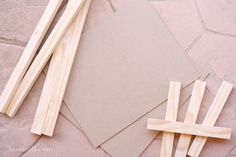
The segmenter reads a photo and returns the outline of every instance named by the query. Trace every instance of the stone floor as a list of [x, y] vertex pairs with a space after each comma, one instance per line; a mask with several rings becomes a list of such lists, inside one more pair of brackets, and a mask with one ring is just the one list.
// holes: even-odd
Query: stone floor
[[[236, 0], [148, 0], [159, 14], [171, 32], [182, 46], [187, 54], [196, 62], [200, 65], [209, 65], [211, 70], [210, 76], [207, 79], [209, 94], [213, 97], [216, 93], [221, 81], [224, 79], [236, 85]], [[91, 157], [109, 157], [102, 149], [94, 149], [84, 134], [62, 115], [59, 116], [58, 123], [56, 127], [54, 138], [39, 137], [30, 133], [30, 129], [45, 76], [45, 74], [41, 74], [33, 88], [15, 118], [11, 119], [0, 114], [0, 157], [16, 157], [21, 156], [25, 157], [40, 156], [53, 156], [51, 157], [63, 156], [74, 157], [72, 156]], [[47, 4], [48, 0], [0, 0], [0, 92], [2, 90], [11, 73], [35, 26]], [[201, 155], [204, 157], [214, 156], [223, 157], [231, 157], [236, 156], [236, 93], [234, 89], [216, 125], [231, 127], [234, 129], [232, 139], [228, 141], [209, 140]], [[131, 0], [93, 0], [87, 21], [84, 31], [88, 30], [123, 6]], [[141, 157], [155, 157], [159, 156], [161, 138], [157, 137], [143, 153]], [[207, 109], [207, 105], [202, 108], [202, 113], [205, 113]], [[200, 114], [200, 120], [205, 115]]]

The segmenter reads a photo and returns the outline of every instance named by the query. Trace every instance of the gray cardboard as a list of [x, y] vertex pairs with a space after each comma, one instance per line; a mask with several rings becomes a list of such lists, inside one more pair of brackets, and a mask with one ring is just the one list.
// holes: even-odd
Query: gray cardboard
[[66, 104], [93, 145], [97, 147], [112, 137], [166, 100], [167, 96], [169, 81], [174, 80], [180, 81], [184, 87], [194, 80], [199, 77], [199, 73], [184, 53], [182, 48], [176, 42], [152, 7], [144, 0], [137, 0], [126, 7], [118, 11], [107, 20], [83, 34], [74, 63], [64, 99]]

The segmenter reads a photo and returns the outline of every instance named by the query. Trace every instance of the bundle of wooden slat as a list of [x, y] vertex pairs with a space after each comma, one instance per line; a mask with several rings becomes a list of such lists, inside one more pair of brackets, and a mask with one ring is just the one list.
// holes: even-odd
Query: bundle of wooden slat
[[62, 101], [68, 80], [74, 59], [88, 12], [90, 6], [91, 0], [70, 0], [67, 5], [67, 7], [45, 42], [37, 55], [36, 53], [39, 47], [61, 4], [63, 0], [50, 0], [48, 5], [26, 47], [2, 93], [0, 99], [0, 111], [13, 118], [19, 108], [41, 72], [52, 55], [49, 69], [40, 99], [31, 131], [36, 134], [52, 136], [56, 123]]

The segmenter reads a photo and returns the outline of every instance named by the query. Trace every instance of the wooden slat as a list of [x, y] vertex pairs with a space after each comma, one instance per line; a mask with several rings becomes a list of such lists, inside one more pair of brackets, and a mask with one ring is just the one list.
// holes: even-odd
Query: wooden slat
[[66, 51], [67, 52], [65, 56], [64, 57], [67, 62], [66, 63], [62, 65], [58, 64], [58, 68], [62, 68], [60, 72], [58, 86], [56, 86], [54, 97], [51, 100], [48, 112], [45, 123], [44, 122], [43, 133], [44, 135], [51, 136], [53, 135], [54, 130], [59, 113], [65, 91], [68, 81], [71, 70], [75, 55], [77, 51], [78, 46], [81, 36], [82, 32], [86, 19], [88, 11], [90, 6], [91, 0], [86, 0], [83, 10], [81, 14], [81, 18], [79, 18], [76, 22], [70, 45]]
[[6, 85], [1, 94], [0, 101], [0, 112], [3, 113], [7, 110], [8, 106], [14, 95], [23, 77], [26, 72], [42, 41], [49, 27], [63, 0], [50, 0], [44, 12], [35, 29], [23, 52], [16, 65]]
[[39, 53], [35, 59], [27, 72], [24, 77], [10, 104], [6, 112], [7, 116], [13, 117], [17, 111], [38, 77], [47, 62], [58, 44], [65, 33], [66, 32], [73, 21], [75, 17], [78, 13], [84, 1], [85, 0], [73, 0], [71, 3], [66, 9], [56, 25], [50, 34], [48, 38], [41, 49]]
[[44, 134], [49, 136], [53, 136], [53, 132], [59, 112], [63, 97], [69, 76], [73, 62], [75, 54], [76, 54], [77, 48], [81, 35], [90, 4], [92, 0], [86, 0], [85, 4], [77, 16], [77, 17], [72, 25], [58, 48], [58, 52], [54, 52], [49, 68], [43, 90], [35, 117], [31, 131], [33, 133], [39, 134]]
[[[202, 124], [203, 125], [210, 126], [214, 126], [217, 119], [219, 115], [222, 110], [225, 103], [233, 87], [234, 86], [225, 81], [223, 81], [218, 92], [217, 93], [216, 97], [215, 97], [211, 106], [207, 113], [207, 114]], [[199, 156], [200, 153], [207, 140], [207, 137], [201, 137], [197, 136], [194, 140], [188, 152], [188, 155], [196, 157]]]
[[[175, 82], [171, 81], [170, 83], [168, 95], [167, 107], [166, 111], [165, 120], [174, 121], [176, 121], [177, 117], [178, 106], [179, 104], [179, 99], [181, 87], [181, 83], [177, 82]], [[163, 157], [171, 157], [172, 155], [173, 144], [174, 138], [174, 133], [164, 132], [163, 131], [163, 135], [161, 148], [161, 152], [160, 156]]]
[[[42, 134], [42, 130], [49, 106], [50, 100], [54, 91], [53, 89], [55, 88], [57, 76], [53, 73], [57, 67], [56, 64], [52, 64], [53, 61], [54, 63], [55, 57], [54, 57], [51, 60], [50, 64], [46, 77], [43, 88], [37, 108], [34, 119], [31, 129], [31, 132], [35, 134], [41, 135]], [[73, 30], [69, 29], [66, 34], [62, 40], [59, 44], [55, 51], [54, 50], [53, 56], [60, 56], [63, 52], [64, 48], [62, 47], [67, 44], [66, 42], [68, 38], [68, 35], [70, 35], [72, 31]], [[59, 57], [56, 57], [57, 58]], [[49, 79], [50, 78], [52, 79]], [[51, 88], [48, 88], [49, 87]]]
[[[47, 113], [49, 106], [50, 100], [52, 96], [57, 82], [56, 81], [58, 77], [55, 72], [56, 72], [57, 66], [58, 65], [54, 64], [55, 60], [59, 60], [62, 55], [65, 49], [65, 45], [66, 47], [70, 41], [72, 34], [74, 28], [75, 22], [73, 22], [62, 39], [53, 53], [48, 70], [44, 84], [42, 92], [40, 98], [37, 108], [33, 123], [31, 128], [31, 132], [35, 134], [41, 135], [42, 133], [43, 126], [47, 115]], [[55, 57], [55, 56], [59, 56], [60, 57]], [[71, 1], [67, 2], [70, 3]], [[78, 18], [78, 17], [79, 16], [75, 17]]]
[[162, 131], [167, 132], [184, 134], [189, 135], [194, 135], [208, 137], [224, 139], [230, 139], [231, 137], [231, 133], [232, 129], [231, 128], [227, 128], [210, 126], [202, 125], [198, 124], [194, 124], [182, 122], [176, 122], [158, 119], [148, 119], [148, 122], [147, 129], [151, 130]]
[[[203, 97], [206, 86], [206, 82], [200, 81], [201, 80], [196, 80], [194, 85], [190, 100], [189, 104], [185, 117], [184, 122], [193, 124], [196, 123], [196, 122], [200, 107]], [[188, 154], [187, 153], [191, 139], [191, 135], [181, 134], [176, 148], [175, 157], [184, 157]]]

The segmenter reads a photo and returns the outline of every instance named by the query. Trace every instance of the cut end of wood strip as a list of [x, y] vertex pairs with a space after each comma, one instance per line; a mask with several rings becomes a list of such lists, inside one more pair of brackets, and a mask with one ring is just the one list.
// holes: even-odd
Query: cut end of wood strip
[[[16, 73], [17, 67], [16, 67], [10, 77], [10, 78], [7, 83], [1, 94], [0, 99], [0, 113], [6, 113], [11, 101], [14, 96], [15, 92], [20, 83], [18, 82], [20, 81], [15, 79], [16, 75], [13, 79], [13, 76], [17, 74], [14, 73]], [[17, 66], [19, 66], [18, 64], [20, 63], [17, 63]], [[10, 86], [9, 83], [12, 83]]]
[[171, 89], [176, 89], [177, 90], [178, 88], [178, 91], [181, 87], [181, 82], [175, 81], [170, 81], [169, 86], [169, 91], [171, 91]]
[[2, 101], [0, 99], [0, 113], [5, 113], [5, 112], [7, 108], [5, 108], [5, 104], [4, 106], [2, 102], [1, 104]]
[[37, 130], [33, 128], [31, 128], [31, 133], [38, 135], [42, 135], [41, 131]]
[[[23, 90], [21, 91], [17, 90], [7, 109], [5, 113], [7, 115], [10, 117], [14, 117], [16, 113], [20, 107], [20, 106], [23, 102], [23, 101], [26, 96], [27, 95], [23, 95], [20, 93], [24, 91]], [[20, 88], [23, 86], [21, 85], [18, 87]], [[23, 99], [20, 98], [24, 97], [23, 98]]]
[[188, 153], [187, 154], [192, 157], [198, 157], [200, 154], [202, 150], [202, 149], [204, 146], [207, 140], [207, 137], [203, 137], [197, 136], [194, 140], [190, 148], [189, 149]]
[[8, 117], [13, 118], [15, 115], [15, 113], [10, 111], [11, 112], [7, 111], [5, 113]]
[[[9, 102], [10, 104], [9, 98], [6, 98], [8, 97], [4, 95], [4, 91], [3, 91], [0, 97], [0, 113], [5, 113], [8, 107]], [[13, 96], [8, 96], [11, 97]]]

